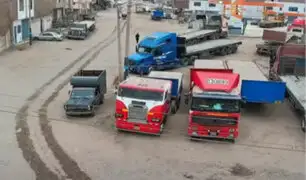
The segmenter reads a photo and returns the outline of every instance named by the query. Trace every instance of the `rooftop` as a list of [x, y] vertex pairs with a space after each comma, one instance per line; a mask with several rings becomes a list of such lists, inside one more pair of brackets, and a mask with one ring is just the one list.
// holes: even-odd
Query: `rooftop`
[[146, 89], [150, 89], [161, 90], [170, 89], [171, 87], [171, 83], [173, 83], [169, 80], [154, 79], [150, 78], [138, 77], [130, 77], [124, 81], [121, 84], [120, 82], [120, 87], [136, 87]]

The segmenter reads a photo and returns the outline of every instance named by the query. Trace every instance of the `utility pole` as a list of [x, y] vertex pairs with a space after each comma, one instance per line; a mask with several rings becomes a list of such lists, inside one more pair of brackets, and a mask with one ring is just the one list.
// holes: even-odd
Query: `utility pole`
[[118, 52], [118, 83], [120, 83], [123, 79], [123, 73], [122, 58], [121, 41], [120, 23], [120, 8], [118, 4], [118, 0], [116, 1], [117, 15], [117, 38], [118, 50], [117, 48]]
[[28, 4], [28, 9], [29, 13], [28, 11], [29, 17], [29, 43], [30, 47], [32, 44], [32, 30], [31, 25], [32, 23], [31, 18], [32, 20], [31, 16], [31, 12], [33, 5], [33, 0], [27, 0]]
[[130, 41], [130, 28], [131, 18], [131, 14], [132, 0], [128, 0], [127, 9], [127, 20], [126, 35], [125, 53], [125, 57], [128, 57], [129, 53]]

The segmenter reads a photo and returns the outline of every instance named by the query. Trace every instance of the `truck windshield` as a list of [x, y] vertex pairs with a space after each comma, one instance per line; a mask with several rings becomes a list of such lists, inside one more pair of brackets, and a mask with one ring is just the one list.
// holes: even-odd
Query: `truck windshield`
[[145, 90], [134, 89], [126, 88], [120, 88], [118, 92], [118, 96], [123, 97], [138, 99], [145, 100], [162, 101], [163, 101], [163, 94], [164, 93], [160, 92]]
[[71, 28], [84, 29], [85, 29], [86, 25], [82, 24], [79, 24], [75, 23], [71, 25]]
[[151, 48], [141, 46], [138, 48], [138, 52], [143, 53], [152, 53], [153, 49]]
[[240, 102], [239, 100], [227, 99], [215, 99], [205, 98], [193, 97], [192, 100], [191, 106], [191, 110], [202, 111], [222, 112], [227, 112], [236, 113], [240, 112]]
[[73, 89], [71, 93], [71, 97], [72, 99], [87, 98], [93, 98], [94, 96], [94, 90], [92, 89]]

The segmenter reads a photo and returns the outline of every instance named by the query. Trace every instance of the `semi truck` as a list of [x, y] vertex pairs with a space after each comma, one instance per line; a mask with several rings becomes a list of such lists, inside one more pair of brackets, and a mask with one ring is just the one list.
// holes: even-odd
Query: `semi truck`
[[225, 55], [229, 54], [236, 53], [238, 46], [243, 43], [240, 41], [228, 39], [220, 39], [212, 41], [208, 41], [201, 43], [195, 45], [187, 46], [185, 37], [179, 37], [176, 33], [166, 32], [156, 32], [142, 39], [136, 48], [137, 52], [127, 57], [125, 64], [126, 64], [125, 69], [131, 73], [142, 74], [148, 74], [152, 70], [161, 70], [177, 68], [183, 66], [193, 63], [194, 59], [206, 57], [210, 57], [216, 55]]
[[278, 81], [286, 83], [286, 94], [289, 102], [296, 111], [300, 116], [300, 122], [301, 128], [305, 133], [305, 125], [306, 121], [305, 108], [306, 108], [305, 89], [306, 82], [305, 75], [305, 64], [306, 60], [305, 55], [306, 48], [305, 41], [298, 44], [286, 44], [280, 47], [279, 48], [274, 57], [270, 59], [270, 69], [269, 78], [272, 80]]
[[190, 104], [188, 131], [188, 135], [192, 138], [209, 138], [226, 139], [234, 142], [239, 135], [239, 123], [241, 116], [241, 108], [244, 103], [280, 103], [284, 101], [285, 87], [285, 83], [280, 82], [268, 81], [258, 68], [253, 62], [241, 61], [204, 60], [196, 60], [193, 68], [190, 69], [190, 87], [189, 92], [185, 94], [185, 104]]
[[94, 116], [95, 114], [96, 108], [104, 102], [104, 95], [107, 91], [106, 80], [106, 70], [80, 70], [71, 78], [70, 83], [73, 89], [68, 92], [69, 98], [64, 105], [64, 108], [67, 116], [77, 115], [90, 115]]
[[70, 26], [68, 32], [67, 38], [70, 39], [81, 39], [83, 40], [87, 38], [87, 37], [90, 33], [91, 32], [95, 30], [95, 21], [91, 20], [84, 20], [86, 21], [75, 22], [71, 25]]
[[176, 113], [180, 106], [181, 94], [182, 94], [183, 86], [183, 73], [177, 72], [156, 71], [155, 71], [151, 71], [149, 75], [148, 74], [148, 78], [161, 79], [165, 80], [169, 80], [172, 82], [171, 95], [171, 113], [174, 114]]
[[160, 135], [162, 132], [169, 113], [171, 113], [171, 98], [172, 80], [164, 80], [152, 78], [136, 77], [128, 77], [127, 79], [119, 84], [119, 87], [116, 93], [115, 124], [117, 130], [127, 131], [143, 133], [147, 134]]

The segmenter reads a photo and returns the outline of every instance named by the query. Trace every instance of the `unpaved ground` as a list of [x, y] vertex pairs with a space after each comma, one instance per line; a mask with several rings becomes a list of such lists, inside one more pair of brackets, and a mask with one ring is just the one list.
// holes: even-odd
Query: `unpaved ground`
[[[4, 78], [0, 81], [10, 84], [1, 97], [1, 102], [7, 101], [12, 104], [0, 103], [3, 110], [10, 111], [12, 115], [2, 112], [3, 116], [12, 122], [4, 122], [1, 131], [5, 133], [0, 142], [5, 148], [1, 148], [1, 158], [4, 162], [0, 172], [8, 179], [35, 179], [63, 179], [68, 178], [77, 180], [90, 179], [127, 179], [155, 179], [188, 179], [211, 180], [226, 179], [230, 180], [249, 179], [287, 179], [297, 180], [304, 179], [305, 162], [304, 149], [304, 134], [300, 133], [298, 120], [286, 105], [264, 107], [262, 108], [254, 107], [252, 111], [244, 112], [241, 124], [240, 138], [235, 145], [215, 142], [192, 142], [186, 137], [187, 121], [187, 108], [182, 104], [180, 111], [169, 119], [165, 132], [161, 137], [154, 137], [123, 133], [117, 134], [113, 127], [113, 120], [114, 98], [112, 92], [112, 81], [117, 71], [116, 42], [104, 47], [104, 43], [85, 56], [80, 61], [61, 73], [63, 75], [55, 79], [51, 79], [90, 47], [107, 37], [111, 32], [114, 26], [114, 11], [109, 11], [99, 22], [99, 29], [89, 40], [56, 45], [48, 43], [44, 43], [26, 52], [16, 55], [6, 55], [5, 60], [1, 61], [2, 67], [1, 71], [2, 77], [9, 77], [10, 81]], [[79, 68], [87, 62], [87, 69], [106, 69], [108, 76], [108, 98], [94, 118], [66, 118], [63, 111], [63, 104], [67, 98], [67, 94], [69, 87], [65, 81]], [[149, 21], [147, 16], [133, 16], [132, 33], [139, 32], [141, 36], [159, 30], [170, 31], [184, 28], [173, 23]], [[254, 55], [254, 48], [259, 39], [242, 39], [244, 44], [240, 48], [237, 54], [222, 58], [229, 60], [258, 60], [262, 66], [266, 66], [265, 58], [261, 58]], [[28, 116], [23, 113], [17, 116], [17, 122], [23, 122], [22, 128], [17, 128], [17, 137], [19, 134], [19, 151], [14, 140], [14, 114], [22, 105], [27, 97], [38, 87], [49, 80], [50, 83], [46, 85], [46, 89], [41, 89], [35, 94], [38, 98], [34, 99], [19, 112], [27, 112]], [[185, 73], [185, 85], [188, 81], [187, 67], [177, 70]], [[20, 149], [32, 170], [30, 170], [20, 155]], [[130, 51], [134, 49], [134, 35], [130, 39], [132, 44]], [[41, 51], [40, 58], [33, 54]], [[28, 128], [23, 124], [26, 116]], [[23, 57], [27, 57], [27, 62], [23, 61]], [[73, 50], [65, 50], [67, 46]], [[50, 52], [51, 47], [54, 52]]]
[[[110, 90], [108, 94], [109, 98], [94, 118], [66, 118], [60, 104], [67, 98], [68, 84], [50, 105], [48, 109], [48, 116], [51, 120], [55, 137], [62, 146], [93, 179], [163, 179], [167, 180], [176, 179], [186, 179], [213, 180], [226, 179], [230, 180], [245, 179], [285, 179], [300, 180], [304, 179], [304, 137], [299, 128], [299, 121], [286, 104], [275, 106], [254, 107], [243, 113], [240, 131], [240, 138], [235, 145], [219, 142], [202, 142], [198, 143], [192, 142], [186, 137], [187, 121], [187, 107], [182, 104], [180, 111], [169, 119], [164, 134], [160, 137], [143, 136], [134, 134], [116, 132], [113, 125], [114, 98]], [[254, 54], [254, 46], [261, 40], [251, 38], [247, 39], [237, 38], [242, 40], [244, 44], [239, 49], [237, 54], [225, 57], [215, 57], [219, 59], [234, 60], [257, 61], [263, 66], [267, 66], [267, 58], [259, 57]], [[159, 22], [146, 21], [144, 28], [141, 23], [146, 19], [142, 17], [133, 21], [133, 27], [142, 34], [159, 30], [170, 30], [165, 22], [161, 27]], [[110, 50], [106, 49], [107, 53], [101, 53], [100, 63], [95, 61], [86, 68], [90, 69], [99, 67], [103, 68], [111, 66], [114, 70], [109, 73], [108, 79], [117, 73], [111, 59], [116, 59], [116, 54], [110, 54]], [[176, 71], [185, 72], [185, 82], [188, 82], [188, 68], [182, 68]], [[67, 133], [66, 126], [69, 126], [69, 137]], [[153, 26], [158, 23], [158, 27]]]

